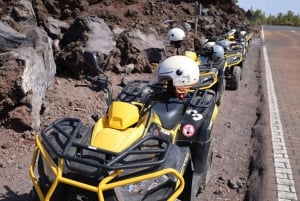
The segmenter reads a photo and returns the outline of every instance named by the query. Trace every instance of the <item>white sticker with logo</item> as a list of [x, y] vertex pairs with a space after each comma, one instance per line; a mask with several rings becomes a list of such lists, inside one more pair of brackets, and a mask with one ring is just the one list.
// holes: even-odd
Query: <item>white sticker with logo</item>
[[191, 115], [193, 120], [196, 121], [201, 121], [199, 120], [203, 119], [203, 115], [200, 113], [198, 113], [198, 111], [194, 109], [190, 109], [185, 112], [189, 115]]

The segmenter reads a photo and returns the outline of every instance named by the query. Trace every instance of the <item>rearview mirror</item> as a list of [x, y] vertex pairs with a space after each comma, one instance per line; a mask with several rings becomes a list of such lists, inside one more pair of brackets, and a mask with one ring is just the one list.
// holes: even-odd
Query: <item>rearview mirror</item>
[[83, 54], [84, 61], [91, 67], [98, 71], [99, 72], [103, 74], [104, 73], [102, 69], [101, 70], [100, 65], [97, 57], [97, 53], [95, 52], [88, 51], [84, 51]]

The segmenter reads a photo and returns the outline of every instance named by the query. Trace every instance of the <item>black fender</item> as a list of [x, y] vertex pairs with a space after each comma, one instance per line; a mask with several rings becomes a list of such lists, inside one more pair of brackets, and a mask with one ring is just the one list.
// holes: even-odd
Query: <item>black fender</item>
[[217, 107], [215, 103], [215, 96], [215, 92], [211, 91], [214, 95], [214, 96], [211, 96], [211, 98], [210, 102], [206, 105], [202, 107], [188, 107], [183, 118], [181, 122], [181, 126], [178, 132], [176, 139], [176, 143], [180, 143], [178, 144], [185, 143], [189, 144], [191, 143], [195, 143], [202, 144], [207, 142], [210, 138], [214, 115], [215, 109]]

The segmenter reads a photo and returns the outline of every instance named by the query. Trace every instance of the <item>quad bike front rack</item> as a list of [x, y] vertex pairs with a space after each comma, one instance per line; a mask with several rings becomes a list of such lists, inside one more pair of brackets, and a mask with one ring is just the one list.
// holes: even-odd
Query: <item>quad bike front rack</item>
[[[30, 166], [29, 171], [34, 187], [40, 201], [49, 201], [60, 183], [66, 184], [78, 188], [97, 193], [99, 201], [105, 201], [104, 196], [105, 191], [124, 186], [167, 175], [172, 175], [177, 179], [176, 188], [168, 200], [170, 201], [175, 200], [180, 195], [184, 188], [184, 180], [181, 174], [175, 168], [166, 168], [138, 176], [117, 180], [116, 178], [120, 176], [125, 169], [132, 168], [153, 167], [164, 163], [168, 154], [169, 141], [152, 135], [147, 136], [136, 143], [126, 151], [120, 154], [112, 153], [87, 145], [83, 145], [76, 142], [76, 138], [80, 135], [79, 131], [82, 126], [80, 120], [71, 118], [63, 118], [58, 120], [42, 131], [41, 135], [37, 135], [35, 139], [35, 144], [33, 156]], [[39, 184], [38, 176], [36, 176], [36, 165], [40, 155], [49, 167], [49, 174], [53, 175], [53, 180], [47, 192], [44, 192]], [[64, 173], [66, 168], [70, 169], [80, 174], [89, 174], [93, 176], [102, 171], [106, 173], [97, 185], [89, 184], [85, 182], [66, 177]], [[131, 155], [146, 154], [150, 152], [158, 155], [157, 160], [153, 160], [138, 162], [125, 159]], [[150, 140], [158, 141], [165, 146], [147, 150], [143, 150], [139, 148]], [[85, 150], [94, 153], [91, 158], [85, 158], [78, 153], [77, 157], [69, 153], [75, 149]], [[66, 126], [66, 122], [75, 125], [70, 132], [67, 132], [61, 129]], [[75, 163], [82, 164], [84, 168], [73, 168], [69, 163]], [[95, 170], [94, 172], [85, 172], [89, 168]], [[59, 142], [56, 145], [53, 141]], [[103, 157], [96, 158], [98, 155]]]

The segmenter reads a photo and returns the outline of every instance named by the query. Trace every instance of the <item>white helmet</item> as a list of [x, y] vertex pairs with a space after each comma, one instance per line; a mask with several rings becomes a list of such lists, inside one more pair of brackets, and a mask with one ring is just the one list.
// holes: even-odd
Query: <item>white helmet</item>
[[174, 81], [173, 82], [173, 86], [178, 87], [186, 86], [196, 84], [199, 80], [200, 73], [198, 64], [190, 58], [182, 55], [175, 55], [177, 56], [172, 56], [166, 59], [162, 62], [159, 65], [156, 72], [156, 76], [157, 76], [159, 81], [170, 80]]
[[234, 29], [232, 29], [226, 34], [231, 35], [236, 34], [234, 33], [238, 30]]
[[179, 41], [184, 40], [185, 36], [185, 32], [182, 29], [178, 28], [173, 28], [167, 32], [169, 33], [167, 34], [170, 41]]
[[217, 42], [207, 40], [204, 45], [203, 47], [208, 50], [211, 50], [216, 43]]
[[241, 36], [245, 36], [247, 33], [247, 32], [243, 30], [240, 32]]
[[218, 45], [214, 45], [213, 48], [212, 60], [215, 62], [219, 62], [223, 60], [224, 58], [224, 48], [222, 46]]

